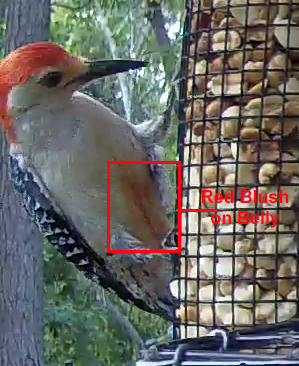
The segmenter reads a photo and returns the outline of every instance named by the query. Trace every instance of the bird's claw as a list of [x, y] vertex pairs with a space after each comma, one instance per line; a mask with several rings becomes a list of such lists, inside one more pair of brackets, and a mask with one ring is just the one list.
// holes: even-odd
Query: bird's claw
[[166, 249], [170, 251], [174, 250], [172, 251], [178, 250], [178, 244], [177, 246], [178, 240], [177, 233], [175, 229], [172, 229], [161, 243], [161, 247], [162, 249]]

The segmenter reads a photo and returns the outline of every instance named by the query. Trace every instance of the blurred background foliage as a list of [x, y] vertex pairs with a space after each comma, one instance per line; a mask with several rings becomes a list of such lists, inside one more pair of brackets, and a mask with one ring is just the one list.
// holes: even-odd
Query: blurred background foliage
[[[71, 52], [89, 58], [135, 58], [149, 61], [149, 67], [133, 73], [119, 75], [99, 82], [85, 91], [102, 101], [119, 114], [134, 123], [157, 118], [166, 107], [167, 96], [173, 85], [171, 81], [180, 55], [181, 42], [180, 31], [184, 14], [184, 0], [52, 0], [51, 41], [59, 43]], [[165, 335], [169, 324], [157, 317], [145, 313], [122, 302], [115, 297], [102, 291], [90, 283], [54, 249], [46, 243], [44, 253], [45, 327], [46, 365], [63, 365], [66, 358], [73, 359], [75, 366], [118, 365], [132, 365], [137, 356], [142, 341]], [[172, 115], [173, 129], [166, 143], [166, 153], [165, 160], [176, 160], [176, 116]], [[0, 46], [3, 51], [5, 24], [4, 20], [5, 10], [5, 0], [0, 0], [0, 33]], [[171, 169], [172, 188], [175, 193], [175, 170]]]

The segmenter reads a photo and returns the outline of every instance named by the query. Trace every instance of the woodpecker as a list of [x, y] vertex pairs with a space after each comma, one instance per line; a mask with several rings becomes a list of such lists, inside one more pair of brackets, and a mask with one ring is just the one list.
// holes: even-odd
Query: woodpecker
[[[23, 203], [30, 217], [51, 244], [89, 278], [127, 302], [169, 320], [173, 318], [173, 300], [169, 288], [175, 265], [175, 255], [164, 253], [107, 253], [107, 162], [128, 161], [136, 162], [161, 160], [162, 142], [170, 126], [163, 118], [154, 123], [131, 124], [118, 116], [98, 101], [80, 92], [81, 88], [99, 78], [147, 66], [145, 62], [130, 60], [104, 60], [90, 61], [71, 54], [59, 45], [48, 42], [38, 42], [23, 46], [12, 52], [0, 62], [0, 118], [9, 142], [10, 175], [15, 187], [21, 195]], [[167, 247], [176, 248], [174, 230], [167, 216], [169, 208], [168, 185], [168, 176], [162, 164], [115, 164], [110, 166], [110, 247], [114, 250], [158, 250]]]

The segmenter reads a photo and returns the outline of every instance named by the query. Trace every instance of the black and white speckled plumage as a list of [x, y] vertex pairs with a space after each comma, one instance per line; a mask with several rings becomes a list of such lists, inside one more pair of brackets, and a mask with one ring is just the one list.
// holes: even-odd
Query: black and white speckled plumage
[[[24, 158], [20, 152], [15, 152], [10, 155], [11, 178], [17, 191], [21, 194], [24, 205], [30, 217], [36, 224], [47, 240], [56, 247], [58, 251], [77, 267], [86, 277], [98, 283], [101, 287], [117, 294], [121, 299], [138, 307], [148, 312], [156, 314], [166, 319], [171, 320], [173, 316], [173, 301], [169, 291], [164, 297], [155, 302], [147, 292], [146, 286], [142, 287], [134, 271], [130, 272], [131, 279], [128, 275], [128, 265], [121, 282], [116, 280], [113, 264], [116, 260], [113, 254], [108, 254], [105, 259], [99, 257], [89, 246], [86, 241], [75, 228], [64, 214], [60, 208], [56, 206], [54, 201], [35, 172], [24, 162]], [[163, 168], [153, 165], [152, 172], [158, 183], [165, 178]], [[140, 261], [140, 266], [142, 269], [142, 264], [149, 256], [135, 254], [135, 260]], [[156, 160], [157, 156], [154, 149], [149, 154], [149, 160]], [[126, 245], [130, 240], [129, 235], [113, 239], [126, 241]], [[165, 198], [163, 184], [158, 186], [161, 194], [161, 198]], [[161, 256], [161, 254], [151, 254], [150, 256]], [[136, 241], [132, 241], [132, 245], [136, 247]], [[169, 258], [169, 263], [173, 260]], [[122, 267], [118, 265], [118, 270]]]

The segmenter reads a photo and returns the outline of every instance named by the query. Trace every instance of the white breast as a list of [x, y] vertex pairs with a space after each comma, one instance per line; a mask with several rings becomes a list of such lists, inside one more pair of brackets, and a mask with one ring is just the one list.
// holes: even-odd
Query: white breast
[[[64, 110], [47, 110], [37, 107], [18, 117], [20, 125], [18, 136], [26, 154], [59, 205], [89, 243], [97, 252], [106, 253], [107, 223], [107, 161], [115, 159], [116, 149], [122, 150], [127, 148], [133, 150], [132, 139], [128, 137], [128, 128], [121, 119], [103, 107], [99, 108], [94, 102], [89, 103], [89, 99], [84, 97], [66, 105]], [[116, 235], [123, 229], [111, 218], [111, 229]], [[144, 160], [144, 153], [141, 146], [136, 144], [136, 152], [138, 160]], [[111, 191], [116, 195], [118, 190], [112, 181]], [[28, 126], [24, 132], [21, 126]]]

